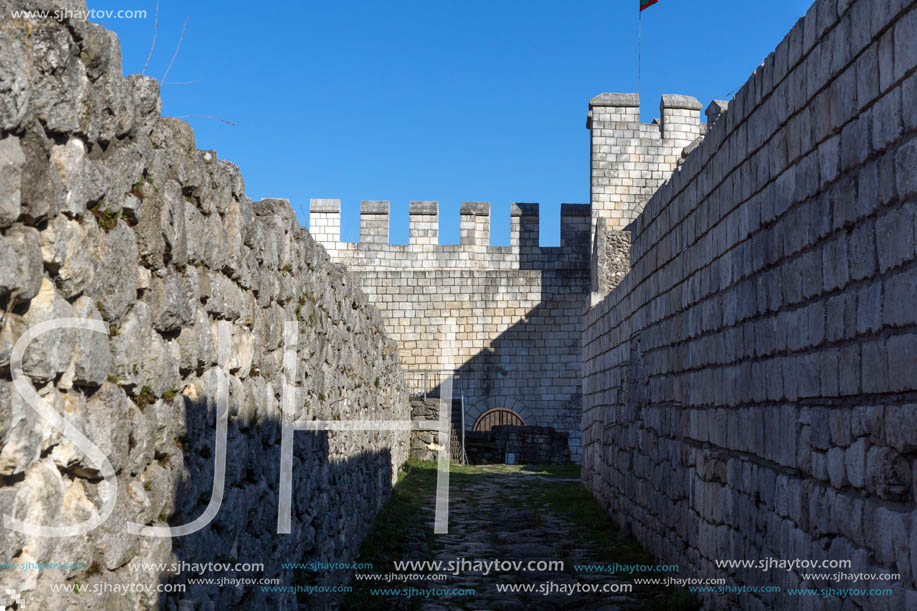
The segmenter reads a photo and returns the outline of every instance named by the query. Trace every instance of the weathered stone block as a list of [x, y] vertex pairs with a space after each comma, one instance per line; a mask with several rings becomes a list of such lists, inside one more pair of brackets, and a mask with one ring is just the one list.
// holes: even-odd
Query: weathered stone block
[[895, 163], [897, 182], [897, 191], [900, 198], [907, 198], [917, 193], [917, 174], [914, 170], [917, 165], [917, 141], [912, 139], [901, 147], [896, 154], [895, 159]]
[[[65, 370], [72, 360], [76, 330], [57, 328], [37, 336], [31, 341], [26, 350], [23, 362], [23, 372], [30, 377], [40, 380], [49, 380]], [[29, 303], [29, 308], [24, 317], [25, 322], [31, 327], [43, 322], [59, 318], [72, 318], [74, 314], [73, 307], [58, 294], [51, 280], [40, 277], [41, 287], [37, 294]]]
[[833, 445], [838, 445], [844, 447], [850, 445], [852, 439], [851, 432], [851, 412], [846, 409], [828, 409], [828, 417], [831, 441]]
[[862, 162], [868, 158], [871, 152], [871, 140], [872, 116], [872, 109], [861, 112], [858, 117], [850, 121], [843, 129], [841, 135], [841, 171], [846, 170]]
[[867, 438], [860, 438], [849, 447], [845, 453], [845, 464], [847, 476], [851, 485], [858, 488], [864, 487], [866, 482], [865, 474], [866, 464], [866, 454], [869, 444]]
[[15, 260], [16, 270], [14, 274], [8, 267], [5, 273], [8, 285], [6, 289], [13, 304], [27, 301], [33, 298], [38, 292], [42, 282], [42, 256], [38, 231], [33, 228], [17, 224], [8, 229], [6, 233], [6, 243], [16, 254]]
[[817, 479], [826, 482], [829, 480], [827, 465], [827, 454], [820, 452], [812, 452], [811, 457], [811, 468], [812, 476]]
[[10, 381], [2, 380], [0, 386], [0, 438], [4, 441], [0, 448], [0, 472], [4, 475], [13, 475], [22, 472], [39, 459], [43, 434], [43, 421], [22, 396]]
[[[109, 461], [116, 472], [121, 470], [126, 464], [129, 447], [128, 413], [133, 406], [124, 391], [116, 385], [106, 382], [99, 390], [78, 409], [66, 412], [65, 417], [85, 434], [89, 440], [99, 448]], [[90, 459], [64, 437], [51, 455], [57, 464], [67, 469], [78, 468], [87, 474], [98, 477], [100, 472]]]
[[885, 342], [881, 340], [874, 340], [862, 344], [862, 387], [865, 392], [885, 392], [888, 388], [888, 362]]
[[882, 406], [859, 406], [853, 411], [851, 424], [852, 426], [852, 433], [856, 436], [868, 436], [871, 443], [879, 445], [885, 445], [885, 408]]
[[53, 209], [71, 215], [84, 215], [89, 203], [99, 201], [107, 189], [107, 178], [87, 156], [85, 143], [80, 138], [71, 138], [65, 145], [53, 145], [50, 152], [50, 160], [54, 175], [61, 185], [61, 200], [53, 203]]
[[857, 307], [856, 326], [857, 332], [862, 334], [872, 331], [877, 331], [881, 328], [882, 286], [880, 282], [873, 282], [872, 284], [861, 287], [857, 294]]
[[93, 251], [96, 245], [101, 238], [99, 229], [94, 221], [89, 219], [80, 222], [69, 219], [63, 215], [56, 215], [50, 219], [40, 236], [41, 251], [45, 265], [56, 271], [55, 283], [65, 298], [71, 299], [82, 294], [96, 295], [99, 284], [99, 260]]
[[917, 308], [911, 307], [917, 298], [917, 275], [908, 271], [904, 271], [887, 278], [884, 283], [884, 306], [882, 314], [884, 324], [888, 325], [901, 326], [917, 322]]
[[915, 222], [913, 206], [902, 206], [876, 218], [876, 236], [878, 251], [879, 271], [884, 272], [914, 258], [915, 246]]
[[907, 391], [917, 388], [917, 334], [911, 333], [891, 336], [887, 340], [889, 373], [888, 371], [889, 390], [896, 391]]
[[912, 9], [896, 23], [894, 30], [895, 43], [894, 52], [894, 63], [893, 78], [896, 80], [900, 79], [917, 65], [917, 10]]
[[861, 109], [869, 103], [878, 95], [879, 81], [878, 56], [878, 44], [874, 43], [863, 52], [857, 60], [856, 64], [857, 78], [857, 98]]
[[848, 242], [845, 235], [838, 235], [826, 243], [823, 250], [822, 262], [822, 266], [824, 278], [824, 290], [828, 291], [845, 285], [849, 280], [848, 247]]
[[902, 130], [901, 95], [902, 87], [896, 87], [884, 95], [874, 106], [872, 133], [873, 140], [872, 145], [875, 150], [882, 150], [901, 136]]
[[885, 407], [885, 438], [890, 446], [894, 447], [899, 453], [908, 453], [917, 449], [917, 429], [914, 425], [917, 420], [917, 405], [911, 404], [903, 405], [889, 405]]
[[150, 287], [144, 295], [144, 300], [150, 307], [153, 326], [156, 330], [165, 333], [176, 331], [190, 322], [193, 314], [189, 307], [188, 301], [184, 297], [184, 287], [180, 277], [176, 274], [170, 274], [162, 278], [153, 278]]
[[[917, 107], [913, 104], [903, 104], [902, 109], [902, 118], [905, 129], [912, 130], [917, 128]], [[913, 100], [917, 94], [917, 72], [905, 80], [902, 86], [902, 100]]]
[[840, 448], [831, 448], [827, 454], [827, 465], [828, 475], [832, 486], [836, 488], [843, 488], [848, 482], [844, 457], [845, 451]]
[[866, 486], [869, 491], [884, 499], [893, 500], [899, 500], [909, 497], [912, 483], [912, 473], [909, 461], [893, 449], [886, 447], [872, 446], [867, 453], [866, 462]]
[[[77, 384], [95, 387], [100, 386], [106, 379], [110, 370], [111, 362], [108, 332], [103, 333], [81, 329], [76, 331], [73, 359], [73, 381]], [[98, 321], [102, 321], [102, 317], [91, 298], [82, 295], [74, 304], [74, 314], [79, 317]]]
[[876, 256], [875, 229], [872, 221], [868, 221], [854, 228], [850, 235], [850, 277], [854, 280], [859, 280], [873, 275], [876, 270]]
[[11, 135], [0, 140], [0, 228], [7, 227], [17, 220], [20, 214], [21, 204], [21, 193], [22, 171], [25, 161], [25, 157], [17, 137]]
[[19, 280], [18, 273], [18, 261], [17, 254], [13, 245], [4, 236], [0, 235], [0, 296], [6, 297], [13, 290], [18, 287]]

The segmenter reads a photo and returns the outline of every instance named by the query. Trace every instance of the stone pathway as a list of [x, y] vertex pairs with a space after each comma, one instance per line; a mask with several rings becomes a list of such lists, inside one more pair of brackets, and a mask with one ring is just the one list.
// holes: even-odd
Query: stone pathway
[[504, 465], [489, 465], [458, 469], [472, 476], [467, 484], [457, 474], [450, 498], [450, 533], [434, 537], [433, 559], [447, 561], [462, 558], [470, 560], [564, 560], [564, 572], [503, 572], [487, 575], [471, 573], [450, 577], [448, 581], [427, 581], [426, 588], [473, 588], [476, 596], [460, 599], [443, 598], [423, 605], [423, 609], [605, 609], [640, 608], [637, 600], [628, 595], [565, 594], [517, 593], [497, 592], [496, 584], [534, 584], [536, 589], [542, 584], [554, 584], [561, 587], [577, 583], [624, 582], [619, 577], [574, 572], [572, 564], [601, 562], [601, 557], [594, 543], [577, 536], [576, 525], [554, 510], [534, 491], [567, 483], [579, 484], [579, 479], [546, 477]]
[[[481, 609], [494, 610], [525, 609], [546, 610], [591, 609], [607, 611], [641, 609], [653, 602], [652, 608], [670, 608], [659, 592], [603, 593], [568, 591], [577, 584], [631, 584], [629, 579], [609, 574], [574, 570], [574, 564], [654, 562], [631, 540], [620, 537], [613, 523], [591, 501], [575, 473], [575, 468], [534, 468], [526, 466], [488, 465], [475, 466], [453, 465], [450, 477], [449, 534], [432, 535], [434, 500], [432, 495], [416, 508], [417, 520], [404, 542], [402, 556], [390, 555], [381, 572], [378, 560], [374, 563], [376, 573], [394, 570], [391, 560], [476, 561], [564, 561], [563, 569], [547, 571], [495, 571], [485, 575], [479, 571], [467, 570], [442, 580], [431, 578], [397, 584], [375, 584], [379, 588], [454, 589], [474, 589], [474, 595], [433, 595], [406, 600], [400, 597], [386, 598], [383, 608], [431, 610]], [[499, 592], [497, 585], [514, 584], [534, 586], [534, 592]], [[546, 596], [541, 588], [554, 588]]]

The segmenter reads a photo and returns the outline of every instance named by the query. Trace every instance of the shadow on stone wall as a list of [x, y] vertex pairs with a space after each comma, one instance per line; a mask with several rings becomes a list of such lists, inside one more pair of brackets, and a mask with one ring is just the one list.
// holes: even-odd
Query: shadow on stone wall
[[[569, 433], [570, 454], [573, 462], [579, 462], [581, 453], [582, 377], [581, 346], [582, 313], [589, 307], [590, 277], [588, 269], [549, 270], [542, 269], [538, 273], [540, 277], [541, 296], [539, 304], [525, 313], [522, 318], [492, 340], [489, 345], [457, 368], [453, 386], [453, 397], [457, 399], [464, 394], [465, 415], [464, 424], [466, 431], [471, 430], [477, 418], [489, 409], [504, 408], [517, 412], [527, 426], [545, 426]], [[536, 271], [541, 254], [532, 254], [525, 262], [523, 269]], [[433, 394], [438, 395], [440, 385], [434, 385]], [[482, 303], [481, 310], [488, 309], [488, 303]], [[538, 253], [552, 249], [540, 248]], [[460, 418], [454, 417], [457, 426]]]
[[[320, 594], [265, 592], [276, 586], [334, 586], [347, 584], [351, 571], [282, 568], [285, 563], [337, 562], [358, 557], [359, 545], [373, 523], [365, 518], [379, 510], [392, 493], [392, 456], [388, 450], [363, 452], [339, 461], [333, 455], [335, 444], [352, 446], [356, 438], [389, 433], [334, 433], [344, 441], [329, 440], [328, 432], [294, 432], [291, 534], [277, 533], [282, 425], [276, 419], [247, 425], [240, 420], [230, 420], [228, 427], [225, 487], [222, 507], [213, 521], [197, 532], [172, 539], [172, 562], [182, 563], [182, 572], [164, 571], [161, 576], [162, 582], [187, 587], [186, 593], [165, 593], [160, 600], [160, 609], [183, 609], [182, 600], [201, 604], [211, 600], [217, 609], [256, 609], [288, 607], [294, 601], [303, 608], [328, 609], [338, 597]], [[163, 469], [181, 469], [184, 475], [170, 493], [174, 495], [174, 510], [167, 518], [170, 526], [188, 524], [203, 514], [210, 500], [214, 477], [215, 431], [214, 427], [215, 411], [207, 401], [185, 399], [186, 434], [175, 442], [176, 453], [156, 457]], [[243, 586], [191, 583], [197, 579], [279, 579], [265, 588], [253, 582]], [[207, 563], [234, 565], [231, 570], [200, 570]], [[264, 570], [235, 570], [240, 563], [263, 564]]]

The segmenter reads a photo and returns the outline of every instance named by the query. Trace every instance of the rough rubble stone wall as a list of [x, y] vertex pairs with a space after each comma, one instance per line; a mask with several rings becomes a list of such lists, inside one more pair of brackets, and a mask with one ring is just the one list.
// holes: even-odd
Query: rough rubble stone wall
[[[203, 577], [279, 578], [281, 584], [303, 583], [303, 573], [281, 570], [280, 562], [352, 561], [375, 513], [386, 498], [408, 449], [406, 432], [294, 433], [292, 534], [277, 535], [284, 321], [298, 321], [297, 365], [295, 418], [409, 420], [407, 392], [394, 342], [385, 336], [381, 318], [352, 279], [297, 223], [289, 203], [279, 200], [249, 201], [238, 169], [209, 151], [196, 150], [192, 128], [179, 120], [161, 117], [158, 83], [138, 75], [123, 79], [118, 37], [98, 25], [85, 22], [11, 19], [4, 1], [0, 29], [0, 513], [38, 524], [63, 525], [85, 521], [100, 504], [100, 473], [87, 457], [27, 405], [11, 383], [10, 358], [13, 345], [29, 326], [57, 317], [87, 317], [105, 322], [110, 334], [57, 330], [36, 338], [25, 353], [24, 373], [43, 399], [101, 449], [117, 473], [118, 495], [114, 511], [102, 526], [84, 535], [66, 538], [29, 537], [5, 528], [0, 541], [3, 562], [83, 563], [81, 570], [0, 571], [0, 588], [21, 591], [27, 608], [297, 608], [295, 594], [263, 594], [256, 588], [193, 586], [184, 594], [63, 594], [50, 591], [53, 583], [147, 585], [170, 581], [181, 584], [188, 576], [129, 568], [128, 563], [265, 563], [264, 573], [216, 572]], [[186, 524], [202, 514], [210, 498], [214, 470], [215, 402], [219, 369], [229, 374], [228, 464], [222, 508], [212, 524], [192, 535], [170, 539], [127, 534], [126, 521], [159, 526]], [[225, 323], [231, 328], [232, 348], [228, 362], [217, 363], [217, 329]], [[331, 586], [349, 578], [345, 571], [331, 571], [306, 578]], [[335, 601], [313, 596], [301, 602], [325, 608]]]
[[630, 269], [630, 232], [623, 230], [606, 229], [606, 218], [598, 217], [593, 240], [591, 278], [591, 305], [595, 305], [616, 286], [617, 286]]
[[[432, 430], [413, 430], [410, 434], [410, 457], [422, 460], [437, 460], [441, 448], [439, 434]], [[425, 421], [432, 427], [436, 425], [443, 404], [438, 397], [411, 396], [410, 402], [411, 408], [411, 416], [413, 421]], [[450, 440], [449, 451], [451, 461], [463, 462], [463, 448], [461, 440], [460, 416], [456, 418], [460, 403], [453, 400], [453, 417], [450, 426]]]
[[568, 434], [564, 432], [559, 432], [549, 427], [499, 425], [493, 427], [489, 433], [493, 435], [495, 444], [502, 455], [509, 453], [515, 454], [515, 464], [568, 464], [570, 460], [567, 438]]
[[[411, 431], [410, 444], [410, 455], [421, 460], [438, 460], [438, 434], [433, 430], [428, 431]], [[440, 398], [415, 398], [411, 397], [411, 419], [415, 421], [426, 421], [433, 425], [439, 418]]]
[[[561, 213], [561, 247], [539, 247], [539, 221], [537, 204], [514, 204], [511, 219], [511, 243], [509, 247], [489, 246], [489, 205], [481, 202], [465, 203], [460, 214], [461, 245], [438, 245], [437, 202], [411, 202], [410, 214], [411, 244], [388, 245], [388, 202], [362, 202], [360, 243], [340, 242], [340, 200], [312, 200], [310, 222], [314, 234], [336, 261], [342, 262], [358, 276], [360, 285], [383, 316], [388, 335], [395, 340], [405, 369], [441, 369], [444, 347], [460, 376], [452, 392], [465, 394], [465, 425], [468, 430], [487, 409], [502, 407], [517, 411], [528, 425], [548, 426], [570, 433], [570, 453], [578, 463], [580, 452], [581, 408], [581, 352], [582, 314], [588, 306], [590, 279], [588, 264], [589, 232], [589, 206], [564, 204]], [[446, 349], [442, 342], [449, 325], [454, 324], [454, 344]]]
[[[917, 475], [917, 262], [915, 258], [915, 215], [917, 208], [917, 7], [911, 1], [818, 0], [752, 76], [696, 149], [654, 196], [633, 224], [632, 270], [617, 288], [587, 314], [584, 335], [584, 482], [651, 552], [700, 577], [727, 576], [731, 584], [892, 588], [893, 595], [843, 600], [843, 608], [898, 609], [917, 608], [917, 518], [914, 480]], [[866, 583], [802, 581], [800, 571], [719, 570], [715, 559], [765, 559], [851, 559], [851, 572], [900, 572], [900, 580]], [[707, 602], [713, 608], [820, 608], [825, 601], [779, 594], [744, 594], [737, 599], [712, 595]]]
[[470, 431], [466, 433], [466, 451], [469, 464], [500, 464], [506, 461], [508, 453], [515, 453], [514, 464], [569, 464], [571, 460], [568, 441], [568, 433], [558, 431], [549, 427], [498, 425], [487, 431]]
[[515, 464], [560, 465], [570, 464], [570, 445], [568, 441], [568, 433], [557, 431], [550, 427], [538, 426], [524, 426], [498, 425], [487, 431], [468, 431], [465, 435], [465, 445], [468, 462], [473, 465], [486, 464], [500, 464], [506, 461], [508, 452], [515, 454]]

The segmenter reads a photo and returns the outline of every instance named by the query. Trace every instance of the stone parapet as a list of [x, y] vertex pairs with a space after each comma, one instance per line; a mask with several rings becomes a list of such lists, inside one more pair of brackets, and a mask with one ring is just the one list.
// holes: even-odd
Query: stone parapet
[[340, 200], [312, 199], [310, 207], [310, 222], [312, 236], [327, 249], [337, 261], [359, 268], [387, 269], [408, 267], [458, 269], [541, 269], [552, 270], [589, 268], [589, 232], [584, 230], [584, 217], [588, 216], [589, 205], [563, 203], [561, 211], [561, 245], [557, 247], [543, 247], [539, 245], [540, 224], [538, 203], [518, 203], [511, 206], [510, 246], [490, 246], [490, 204], [486, 202], [464, 202], [459, 213], [461, 243], [457, 245], [438, 244], [439, 226], [438, 202], [432, 201], [411, 201], [409, 211], [410, 244], [389, 244], [389, 202], [367, 201], [362, 202], [360, 219], [361, 237], [359, 242], [341, 242], [340, 237]]

